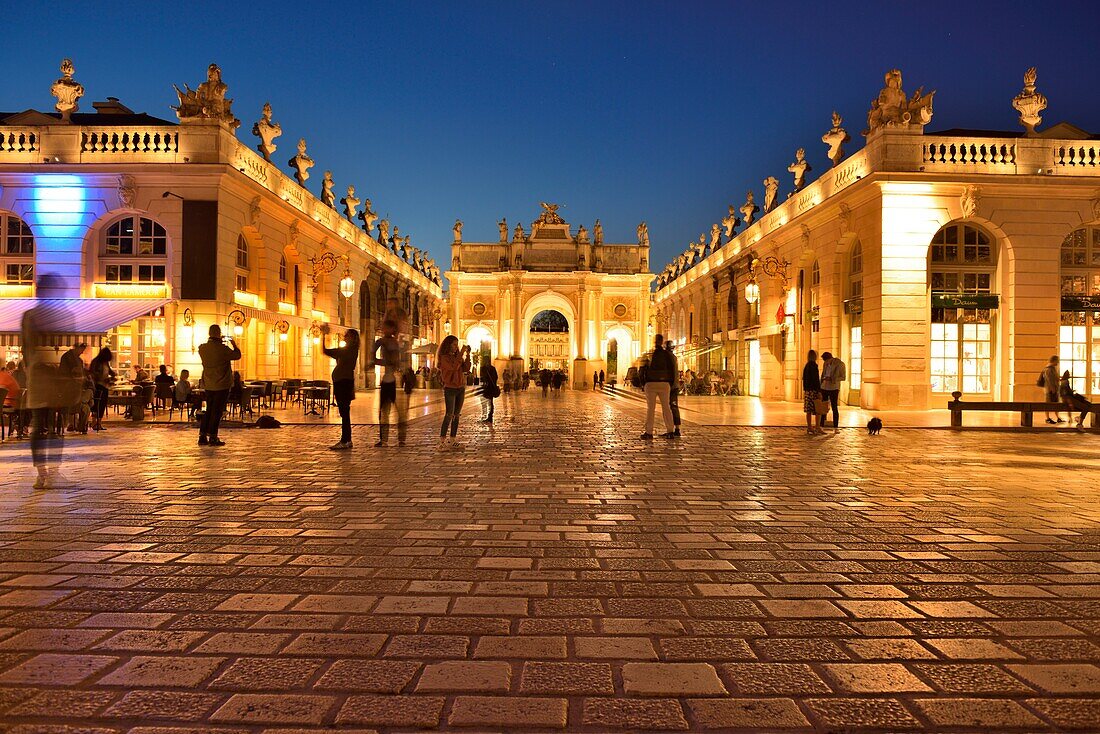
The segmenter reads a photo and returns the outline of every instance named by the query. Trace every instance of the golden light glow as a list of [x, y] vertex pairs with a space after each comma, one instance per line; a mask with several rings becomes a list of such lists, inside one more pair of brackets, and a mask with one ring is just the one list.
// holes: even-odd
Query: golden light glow
[[95, 297], [100, 298], [168, 298], [168, 287], [164, 284], [118, 283], [95, 283], [93, 290]]
[[296, 315], [297, 309], [296, 304], [280, 301], [277, 304], [277, 308], [280, 313], [290, 315]]
[[34, 295], [34, 286], [30, 284], [21, 285], [15, 284], [0, 284], [0, 298], [32, 298]]
[[259, 296], [253, 293], [234, 290], [234, 302], [241, 305], [246, 305], [252, 307], [259, 307]]

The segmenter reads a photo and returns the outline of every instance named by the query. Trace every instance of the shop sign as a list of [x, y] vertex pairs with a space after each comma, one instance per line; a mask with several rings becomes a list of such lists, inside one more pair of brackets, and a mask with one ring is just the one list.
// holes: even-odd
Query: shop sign
[[1088, 295], [1061, 295], [1061, 311], [1100, 311], [1100, 295], [1086, 296]]
[[847, 314], [859, 314], [863, 312], [863, 307], [862, 298], [857, 298], [855, 299], [851, 299], [844, 301], [844, 312]]
[[999, 296], [995, 294], [949, 294], [937, 293], [932, 295], [932, 308], [997, 309], [999, 304]]

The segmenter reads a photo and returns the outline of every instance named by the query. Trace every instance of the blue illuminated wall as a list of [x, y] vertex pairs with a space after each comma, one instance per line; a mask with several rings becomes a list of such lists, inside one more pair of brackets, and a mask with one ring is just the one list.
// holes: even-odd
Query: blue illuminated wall
[[55, 273], [61, 277], [65, 286], [65, 296], [80, 297], [83, 271], [83, 245], [90, 226], [104, 209], [102, 201], [95, 191], [88, 188], [95, 185], [85, 176], [61, 173], [28, 175], [26, 188], [15, 195], [22, 205], [20, 214], [35, 234], [35, 258], [36, 274]]

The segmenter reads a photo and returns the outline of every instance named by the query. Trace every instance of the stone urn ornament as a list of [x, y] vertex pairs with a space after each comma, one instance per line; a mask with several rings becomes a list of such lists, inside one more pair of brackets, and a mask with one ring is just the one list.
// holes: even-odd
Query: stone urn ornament
[[1047, 108], [1047, 98], [1036, 90], [1037, 71], [1035, 67], [1031, 67], [1024, 73], [1024, 86], [1022, 90], [1013, 100], [1012, 106], [1019, 112], [1019, 122], [1026, 130], [1025, 136], [1032, 137], [1037, 136], [1036, 127], [1042, 120], [1040, 113]]
[[61, 77], [54, 82], [51, 88], [51, 93], [57, 100], [55, 107], [60, 114], [62, 122], [67, 123], [71, 122], [71, 113], [78, 111], [78, 99], [84, 95], [84, 87], [73, 79], [75, 68], [70, 58], [64, 58], [60, 65]]
[[297, 153], [294, 157], [290, 159], [289, 164], [294, 170], [294, 177], [301, 186], [305, 187], [305, 182], [309, 177], [308, 169], [314, 165], [313, 159], [306, 154], [306, 142], [304, 138], [300, 138], [297, 147]]

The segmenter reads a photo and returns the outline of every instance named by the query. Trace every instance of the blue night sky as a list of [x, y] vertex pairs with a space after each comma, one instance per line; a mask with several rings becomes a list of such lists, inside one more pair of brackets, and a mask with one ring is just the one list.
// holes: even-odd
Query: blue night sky
[[51, 87], [61, 57], [70, 56], [87, 91], [80, 108], [91, 113], [91, 102], [115, 95], [135, 110], [174, 120], [172, 83], [198, 85], [211, 61], [221, 64], [245, 142], [265, 100], [284, 129], [275, 161], [286, 161], [303, 135], [317, 164], [309, 183], [316, 193], [324, 169], [333, 170], [339, 192], [349, 183], [445, 265], [454, 217], [465, 220], [465, 240], [496, 240], [499, 217], [530, 226], [542, 200], [562, 203], [564, 217], [575, 225], [602, 218], [607, 242], [634, 242], [636, 223], [648, 220], [653, 245], [652, 266], [656, 271], [753, 188], [762, 199], [762, 178], [773, 174], [781, 180], [780, 197], [791, 189], [787, 168], [797, 147], [805, 146], [813, 180], [830, 166], [820, 139], [837, 109], [858, 150], [866, 113], [887, 69], [899, 67], [909, 94], [918, 86], [938, 90], [930, 132], [953, 127], [1019, 130], [1010, 100], [1021, 88], [1024, 69], [1037, 65], [1039, 90], [1051, 99], [1041, 128], [1063, 120], [1100, 133], [1098, 2], [743, 3], [727, 2], [405, 2], [317, 3], [264, 0], [252, 2], [12, 3], [5, 13], [5, 43], [0, 46], [0, 110], [52, 109]]

